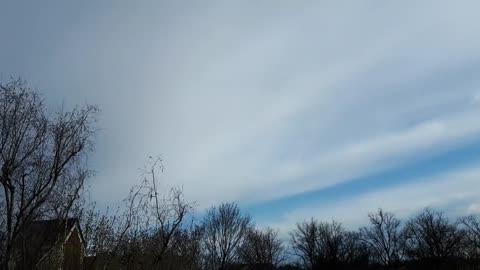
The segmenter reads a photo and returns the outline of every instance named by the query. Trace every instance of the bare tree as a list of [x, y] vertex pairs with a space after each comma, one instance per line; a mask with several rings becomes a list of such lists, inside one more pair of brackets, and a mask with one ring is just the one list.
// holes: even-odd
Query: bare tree
[[199, 270], [202, 269], [202, 245], [203, 229], [201, 226], [195, 225], [193, 221], [189, 226], [177, 231], [174, 237], [173, 250], [173, 254], [176, 258], [180, 258], [180, 261], [171, 269]]
[[167, 253], [172, 249], [173, 239], [174, 235], [180, 230], [185, 218], [194, 208], [194, 203], [189, 203], [185, 202], [182, 189], [177, 187], [170, 188], [166, 193], [161, 193], [160, 188], [160, 183], [156, 175], [164, 169], [161, 159], [149, 157], [150, 163], [144, 171], [144, 178], [141, 185], [134, 188], [135, 196], [131, 204], [136, 205], [136, 210], [145, 233], [151, 237], [153, 241], [150, 241], [150, 252], [155, 258], [153, 264], [159, 264]]
[[310, 221], [306, 221], [296, 224], [296, 228], [291, 232], [290, 231], [291, 244], [294, 256], [300, 258], [302, 266], [308, 269], [312, 270], [316, 268], [318, 263], [318, 240], [319, 236], [318, 223], [316, 220], [312, 219]]
[[364, 243], [361, 238], [361, 234], [359, 232], [347, 231], [344, 234], [342, 248], [342, 260], [344, 264], [351, 267], [351, 269], [363, 269], [368, 267], [369, 263], [370, 252], [367, 244]]
[[132, 209], [128, 208], [121, 214], [120, 209], [111, 214], [108, 208], [103, 213], [97, 210], [95, 204], [91, 207], [82, 209], [83, 211], [79, 216], [86, 250], [85, 254], [87, 258], [84, 262], [84, 269], [97, 269], [96, 266], [101, 265], [103, 269], [111, 269], [111, 267], [116, 267], [111, 265], [112, 257], [118, 255], [123, 243], [128, 242], [127, 235], [128, 230], [133, 226], [132, 214], [135, 212]]
[[281, 241], [278, 237], [278, 232], [268, 227], [265, 230], [251, 229], [246, 233], [245, 239], [239, 249], [241, 261], [252, 269], [265, 270], [269, 270], [276, 269], [277, 266], [285, 260], [285, 249]]
[[94, 209], [85, 211], [83, 226], [85, 233], [85, 241], [87, 245], [87, 252], [91, 257], [87, 266], [93, 269], [100, 265], [103, 269], [115, 269], [121, 266], [134, 269], [156, 269], [164, 266], [163, 261], [166, 256], [178, 252], [173, 244], [180, 243], [175, 238], [184, 236], [182, 226], [187, 215], [192, 212], [194, 204], [184, 202], [182, 190], [178, 188], [172, 188], [163, 195], [160, 191], [160, 186], [157, 176], [163, 169], [160, 159], [149, 157], [149, 163], [143, 171], [143, 177], [141, 183], [131, 188], [129, 195], [124, 201], [125, 205], [123, 212], [109, 213], [102, 214]]
[[376, 213], [369, 214], [369, 220], [371, 225], [368, 227], [364, 227], [360, 229], [362, 241], [366, 243], [370, 249], [374, 261], [384, 266], [388, 269], [399, 263], [402, 257], [401, 246], [402, 248], [402, 234], [400, 226], [402, 222], [394, 216], [394, 214], [379, 209]]
[[343, 254], [344, 248], [343, 248], [345, 233], [346, 233], [340, 223], [333, 221], [330, 223], [319, 223], [319, 232], [318, 245], [319, 247], [318, 252], [318, 256], [323, 264], [333, 265], [337, 264], [342, 261], [344, 253]]
[[291, 232], [291, 243], [294, 254], [301, 259], [302, 266], [307, 269], [317, 269], [330, 268], [334, 269], [340, 267], [354, 266], [361, 267], [368, 263], [368, 252], [366, 247], [361, 241], [358, 233], [346, 231], [340, 223], [334, 221], [330, 222], [318, 222], [312, 219], [311, 221], [297, 224], [296, 229]]
[[9, 83], [0, 85], [0, 183], [2, 187], [0, 194], [0, 205], [4, 211], [0, 211], [0, 225], [6, 240], [0, 243], [0, 268], [5, 269], [11, 260], [14, 246], [20, 234], [32, 221], [42, 218], [66, 219], [79, 198], [89, 171], [86, 166], [86, 156], [93, 147], [92, 141], [94, 133], [92, 126], [97, 108], [93, 106], [77, 107], [69, 111], [58, 112], [52, 117], [48, 116], [44, 103], [37, 93], [29, 89], [27, 83], [21, 80], [14, 80]]
[[471, 259], [476, 259], [476, 260], [480, 259], [480, 221], [478, 216], [470, 215], [472, 216], [464, 217], [459, 219], [459, 223], [466, 229], [466, 239], [467, 243], [465, 244], [466, 248], [466, 255]]
[[212, 207], [207, 211], [202, 223], [204, 232], [203, 243], [205, 254], [205, 264], [207, 269], [218, 270], [224, 270], [230, 265], [238, 261], [238, 254], [237, 250], [240, 246], [250, 226], [251, 218], [247, 215], [243, 215], [237, 205], [233, 203], [224, 203], [216, 207]]
[[404, 229], [404, 246], [406, 254], [410, 260], [414, 260], [420, 263], [424, 263], [437, 269], [452, 263], [457, 257], [462, 256], [462, 246], [464, 242], [464, 232], [460, 230], [457, 225], [449, 222], [442, 212], [426, 209], [425, 211], [414, 218], [407, 223]]

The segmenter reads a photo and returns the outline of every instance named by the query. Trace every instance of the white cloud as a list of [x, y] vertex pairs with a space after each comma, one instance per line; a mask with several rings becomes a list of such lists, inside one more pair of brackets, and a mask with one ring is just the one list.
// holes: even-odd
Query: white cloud
[[468, 213], [471, 214], [480, 214], [480, 203], [473, 203], [468, 206]]
[[406, 219], [420, 211], [426, 207], [431, 207], [443, 210], [452, 205], [457, 204], [464, 204], [463, 211], [458, 211], [454, 213], [448, 213], [455, 217], [459, 217], [468, 214], [478, 213], [480, 209], [478, 204], [471, 204], [469, 203], [480, 196], [480, 170], [478, 166], [460, 169], [444, 174], [436, 175], [426, 179], [418, 179], [405, 185], [368, 192], [357, 197], [347, 198], [327, 205], [323, 204], [319, 204], [314, 206], [303, 206], [288, 212], [275, 224], [271, 225], [279, 229], [285, 236], [288, 231], [292, 229], [296, 222], [309, 219], [313, 217], [319, 220], [326, 221], [334, 219], [340, 222], [348, 228], [355, 229], [368, 223], [367, 215], [379, 208], [392, 212], [398, 217], [402, 219]]
[[474, 102], [480, 102], [480, 93], [476, 93], [473, 98]]
[[270, 186], [265, 189], [266, 194], [260, 199], [273, 198], [323, 188], [346, 181], [359, 176], [388, 169], [408, 162], [412, 163], [416, 160], [444, 152], [467, 142], [474, 140], [480, 133], [480, 127], [477, 123], [480, 111], [473, 111], [452, 116], [448, 118], [419, 125], [400, 132], [345, 146], [334, 152], [321, 153], [309, 160], [293, 161], [286, 164], [281, 164], [275, 173], [274, 181], [279, 184]]
[[95, 8], [67, 24], [48, 14], [38, 13], [39, 17], [52, 18], [48, 25], [42, 25], [43, 20], [32, 22], [37, 34], [49, 25], [50, 39], [20, 43], [34, 46], [31, 51], [41, 51], [42, 61], [27, 59], [20, 61], [8, 55], [23, 55], [22, 51], [0, 52], [0, 58], [11, 59], [0, 63], [0, 72], [16, 72], [8, 69], [22, 62], [21, 72], [40, 89], [53, 89], [49, 96], [62, 97], [75, 104], [84, 101], [99, 104], [102, 108], [98, 146], [92, 163], [98, 172], [94, 184], [96, 198], [105, 202], [119, 200], [138, 177], [137, 167], [141, 167], [147, 155], [162, 154], [166, 167], [164, 185], [183, 185], [188, 198], [196, 201], [203, 207], [224, 200], [239, 200], [249, 203], [292, 195], [341, 183], [352, 178], [387, 169], [456, 148], [477, 139], [480, 131], [478, 102], [470, 102], [478, 91], [478, 83], [465, 78], [462, 71], [477, 68], [471, 61], [480, 58], [478, 3], [469, 2], [473, 6], [433, 2], [337, 3], [282, 4], [216, 1], [200, 5], [164, 4]]
[[[172, 158], [166, 179], [184, 184], [187, 192], [205, 205], [223, 200], [237, 199], [255, 201], [276, 198], [336, 184], [348, 179], [401, 164], [425, 155], [430, 155], [457, 147], [476, 139], [480, 129], [477, 119], [479, 115], [478, 108], [469, 106], [470, 88], [446, 87], [435, 81], [445, 74], [438, 73], [478, 54], [470, 49], [459, 51], [460, 45], [445, 41], [445, 33], [436, 31], [450, 22], [450, 18], [434, 22], [412, 15], [411, 24], [404, 27], [390, 22], [395, 30], [392, 35], [378, 36], [368, 41], [360, 40], [364, 47], [347, 38], [341, 45], [333, 40], [293, 35], [295, 37], [321, 46], [323, 41], [343, 48], [300, 54], [292, 52], [306, 45], [300, 40], [288, 42], [283, 33], [271, 31], [252, 39], [245, 38], [248, 51], [235, 47], [231, 55], [212, 62], [207, 69], [192, 80], [181, 82], [183, 91], [178, 100], [187, 103], [180, 108], [182, 131], [190, 135], [174, 146], [182, 145], [178, 154], [173, 149], [166, 154]], [[353, 32], [359, 18], [355, 16], [340, 26]], [[275, 78], [271, 73], [279, 70], [271, 66], [272, 61], [280, 63], [283, 76]], [[303, 27], [314, 18], [295, 20], [295, 27]], [[480, 43], [468, 30], [460, 38]], [[383, 26], [374, 26], [367, 22], [358, 29], [367, 25], [379, 31], [384, 31]], [[468, 25], [469, 18], [460, 21], [463, 27], [473, 27]], [[275, 84], [277, 91], [268, 89], [270, 84]], [[328, 65], [321, 63], [322, 58], [328, 59]], [[178, 128], [178, 122], [172, 122], [171, 127]], [[451, 54], [458, 56], [452, 64]], [[433, 41], [441, 41], [433, 47]]]

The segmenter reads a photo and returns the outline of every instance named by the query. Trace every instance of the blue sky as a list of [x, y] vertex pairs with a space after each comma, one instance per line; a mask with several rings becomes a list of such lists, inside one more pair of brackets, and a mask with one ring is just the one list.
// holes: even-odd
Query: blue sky
[[149, 155], [161, 155], [167, 168], [161, 179], [164, 186], [182, 185], [187, 199], [198, 203], [200, 210], [218, 202], [234, 200], [253, 214], [258, 224], [288, 230], [295, 222], [312, 217], [338, 220], [349, 227], [365, 223], [367, 213], [382, 207], [404, 218], [428, 206], [446, 209], [452, 216], [480, 212], [480, 39], [479, 4], [475, 1], [123, 1], [3, 1], [0, 10], [0, 80], [7, 81], [10, 76], [22, 76], [41, 92], [52, 106], [92, 103], [101, 106], [96, 150], [89, 161], [96, 174], [91, 180], [92, 197], [103, 205], [116, 204], [140, 178], [140, 170]]

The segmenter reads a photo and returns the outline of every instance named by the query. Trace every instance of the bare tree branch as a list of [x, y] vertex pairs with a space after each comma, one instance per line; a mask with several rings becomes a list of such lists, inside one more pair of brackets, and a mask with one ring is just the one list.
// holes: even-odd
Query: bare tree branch
[[30, 90], [25, 82], [19, 79], [0, 86], [0, 182], [2, 189], [0, 196], [2, 208], [0, 220], [6, 241], [0, 242], [0, 266], [5, 267], [12, 259], [14, 245], [22, 231], [32, 221], [42, 218], [66, 219], [78, 200], [89, 172], [86, 166], [86, 157], [89, 151], [93, 149], [93, 140], [94, 131], [92, 127], [97, 108], [93, 106], [77, 107], [67, 112], [58, 112], [53, 118], [47, 116], [45, 107], [43, 102], [36, 92]]

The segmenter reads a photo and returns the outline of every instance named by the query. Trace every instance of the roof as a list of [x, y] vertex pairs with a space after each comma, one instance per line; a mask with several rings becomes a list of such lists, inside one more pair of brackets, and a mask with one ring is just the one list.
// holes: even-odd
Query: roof
[[78, 220], [74, 218], [64, 219], [41, 220], [32, 222], [24, 226], [24, 227], [19, 233], [14, 245], [14, 253], [16, 253], [17, 259], [19, 264], [23, 265], [24, 269], [31, 269], [35, 268], [36, 263], [41, 261], [53, 251], [58, 250], [57, 247], [64, 244], [74, 232], [78, 232], [82, 246], [84, 242], [79, 225]]
[[45, 239], [43, 240], [49, 242], [56, 241], [59, 236], [66, 237], [68, 233], [75, 225], [77, 219], [67, 219], [66, 221], [60, 220], [46, 220], [36, 221], [29, 225], [28, 229], [31, 233], [40, 234], [44, 235]]
[[19, 240], [26, 239], [29, 243], [31, 245], [38, 247], [50, 247], [62, 241], [66, 241], [76, 227], [80, 237], [83, 244], [83, 237], [80, 229], [78, 225], [78, 219], [74, 218], [70, 218], [65, 220], [57, 219], [47, 220], [43, 220], [35, 221], [25, 226], [24, 230], [20, 234]]

